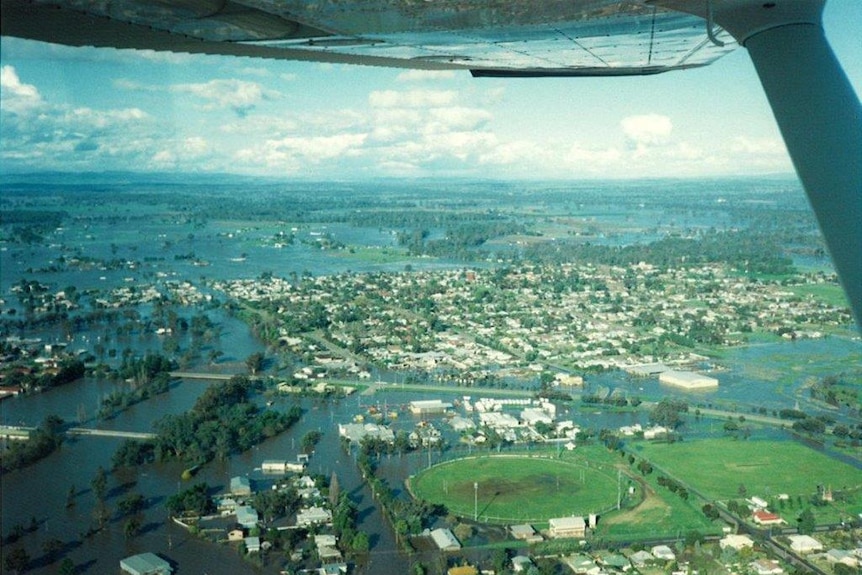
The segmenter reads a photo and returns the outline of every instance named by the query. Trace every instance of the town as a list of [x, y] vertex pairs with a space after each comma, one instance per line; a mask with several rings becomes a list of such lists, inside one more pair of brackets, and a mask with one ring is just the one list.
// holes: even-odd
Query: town
[[[168, 208], [154, 226], [159, 242], [111, 240], [118, 224], [113, 213], [99, 213], [103, 196], [76, 190], [77, 212], [33, 219], [28, 211], [38, 199], [9, 196], [23, 225], [4, 232], [0, 330], [4, 568], [11, 572], [233, 572], [386, 575], [618, 573], [848, 575], [858, 568], [860, 523], [859, 339], [834, 274], [825, 266], [792, 266], [770, 236], [803, 238], [810, 223], [773, 214], [751, 216], [761, 225], [755, 241], [730, 225], [722, 232], [698, 229], [698, 210], [713, 211], [698, 189], [684, 200], [694, 207], [685, 228], [651, 217], [633, 224], [631, 205], [600, 226], [593, 217], [551, 214], [516, 204], [463, 213], [448, 209], [449, 196], [436, 191], [400, 225], [385, 192], [359, 192], [330, 213], [314, 212], [303, 194], [282, 205], [295, 220], [218, 220], [232, 196], [216, 192], [209, 205], [194, 191], [146, 196]], [[591, 244], [634, 227], [660, 229], [648, 248]], [[51, 485], [33, 500], [31, 484]]]

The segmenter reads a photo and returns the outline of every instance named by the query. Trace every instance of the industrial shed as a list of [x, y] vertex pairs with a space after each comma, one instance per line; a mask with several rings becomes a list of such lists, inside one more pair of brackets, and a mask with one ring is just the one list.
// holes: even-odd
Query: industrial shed
[[718, 379], [687, 371], [678, 371], [671, 370], [659, 374], [659, 382], [665, 384], [684, 389], [690, 390], [713, 389], [718, 387], [719, 383]]
[[172, 569], [169, 563], [158, 556], [152, 553], [147, 552], [125, 558], [120, 561], [120, 567], [123, 572], [132, 575], [171, 575]]

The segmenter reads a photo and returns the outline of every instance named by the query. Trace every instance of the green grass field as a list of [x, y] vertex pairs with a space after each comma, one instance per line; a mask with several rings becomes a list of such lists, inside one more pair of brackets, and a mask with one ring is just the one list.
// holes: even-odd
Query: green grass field
[[[683, 481], [710, 499], [720, 500], [741, 499], [743, 491], [748, 496], [758, 496], [767, 500], [780, 494], [788, 494], [796, 503], [800, 499], [807, 505], [819, 485], [829, 486], [835, 491], [841, 491], [849, 495], [846, 501], [838, 501], [824, 508], [819, 508], [822, 522], [848, 514], [853, 515], [862, 512], [862, 472], [854, 467], [792, 441], [739, 441], [731, 439], [709, 439], [673, 444], [643, 444], [637, 446], [636, 452], [677, 479]], [[789, 505], [785, 512], [791, 516]]]
[[[580, 459], [561, 459], [523, 455], [498, 455], [459, 459], [438, 465], [422, 472], [411, 479], [411, 490], [416, 497], [444, 505], [454, 514], [472, 519], [477, 508], [481, 521], [504, 523], [521, 522], [543, 523], [550, 518], [572, 515], [585, 515], [614, 507], [617, 499], [617, 479], [614, 472], [598, 469], [595, 464], [587, 465]], [[474, 497], [478, 493], [478, 505], [474, 507]], [[474, 492], [474, 483], [479, 487]]]

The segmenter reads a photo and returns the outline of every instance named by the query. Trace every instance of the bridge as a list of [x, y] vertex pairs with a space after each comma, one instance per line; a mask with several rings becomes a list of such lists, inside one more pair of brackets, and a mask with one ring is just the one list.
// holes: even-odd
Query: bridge
[[154, 439], [157, 434], [146, 432], [137, 432], [117, 430], [108, 430], [89, 428], [71, 428], [66, 431], [67, 435], [82, 436], [109, 437], [114, 437], [143, 440]]
[[[115, 437], [142, 440], [154, 439], [156, 437], [155, 433], [126, 431], [120, 430], [114, 430], [74, 427], [66, 430], [66, 435], [73, 436], [108, 437]], [[22, 426], [0, 425], [0, 437], [23, 440], [29, 439], [31, 435], [36, 429], [35, 427]]]
[[228, 381], [237, 375], [243, 375], [241, 374], [228, 374], [216, 373], [198, 372], [176, 371], [172, 371], [169, 375], [173, 378], [191, 380], [227, 381]]

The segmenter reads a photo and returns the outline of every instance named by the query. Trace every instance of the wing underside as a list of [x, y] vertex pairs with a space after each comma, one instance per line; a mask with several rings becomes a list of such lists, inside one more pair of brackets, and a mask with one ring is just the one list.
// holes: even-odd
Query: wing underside
[[302, 1], [294, 0], [182, 0], [174, 2], [155, 0], [61, 0], [24, 2], [20, 0], [3, 0], [2, 34], [70, 45], [114, 47], [436, 69], [471, 69], [478, 75], [612, 75], [647, 74], [707, 65], [737, 46], [732, 37], [721, 29], [716, 31], [718, 42], [709, 40], [704, 19], [658, 7], [640, 0], [545, 0], [526, 2], [475, 0], [371, 0], [360, 2], [341, 0]]

